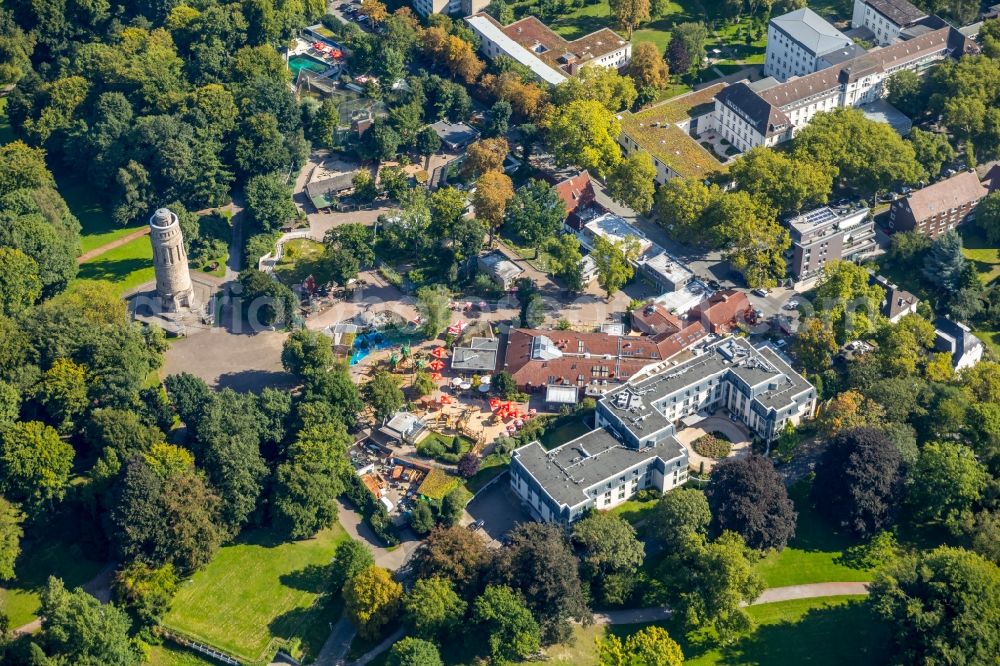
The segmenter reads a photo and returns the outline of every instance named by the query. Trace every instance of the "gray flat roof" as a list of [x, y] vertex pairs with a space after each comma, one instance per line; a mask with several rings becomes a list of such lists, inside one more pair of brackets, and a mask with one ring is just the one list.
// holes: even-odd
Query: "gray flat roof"
[[557, 503], [571, 507], [576, 506], [588, 500], [586, 490], [609, 480], [635, 466], [655, 458], [669, 461], [682, 456], [685, 450], [675, 438], [668, 437], [655, 446], [637, 449], [624, 446], [606, 430], [600, 427], [547, 452], [537, 440], [514, 451], [514, 459], [518, 461]]
[[468, 345], [453, 347], [451, 365], [452, 369], [483, 371], [492, 371], [496, 370], [499, 344], [498, 338], [491, 338], [473, 337]]
[[811, 385], [769, 347], [756, 348], [743, 337], [729, 337], [705, 347], [705, 352], [687, 361], [666, 369], [647, 378], [625, 384], [606, 393], [601, 399], [605, 408], [616, 416], [638, 438], [657, 432], [671, 424], [659, 411], [652, 406], [653, 402], [711, 378], [729, 373], [752, 388], [766, 382], [770, 385], [754, 399], [765, 408], [781, 409], [793, 402], [795, 397], [811, 389]]

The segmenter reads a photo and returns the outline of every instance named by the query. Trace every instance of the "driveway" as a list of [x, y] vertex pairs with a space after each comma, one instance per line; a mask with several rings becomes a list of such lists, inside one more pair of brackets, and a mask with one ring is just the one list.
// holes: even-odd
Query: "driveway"
[[348, 534], [354, 539], [367, 545], [373, 555], [376, 565], [394, 571], [401, 568], [422, 543], [410, 529], [405, 529], [401, 535], [401, 543], [390, 550], [382, 546], [381, 542], [364, 522], [361, 515], [338, 498], [338, 520]]
[[491, 545], [499, 546], [504, 536], [518, 523], [532, 521], [530, 516], [509, 486], [509, 472], [504, 472], [490, 486], [483, 490], [468, 504], [466, 511], [475, 520], [484, 520], [483, 530], [491, 541]]
[[682, 429], [677, 433], [676, 437], [680, 443], [687, 447], [689, 455], [689, 468], [701, 471], [704, 464], [704, 472], [709, 472], [720, 460], [703, 456], [693, 449], [692, 443], [702, 436], [715, 432], [719, 432], [726, 436], [733, 444], [729, 457], [733, 457], [747, 454], [750, 449], [750, 439], [748, 433], [736, 423], [724, 416], [710, 416], [693, 426]]

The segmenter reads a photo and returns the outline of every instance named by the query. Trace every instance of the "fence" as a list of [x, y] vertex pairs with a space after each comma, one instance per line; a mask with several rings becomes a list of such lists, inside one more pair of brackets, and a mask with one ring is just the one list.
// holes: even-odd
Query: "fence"
[[242, 662], [236, 658], [218, 649], [200, 642], [175, 631], [165, 629], [161, 626], [157, 632], [163, 637], [206, 656], [212, 659], [231, 666], [242, 666]]
[[310, 238], [310, 230], [296, 230], [284, 234], [277, 240], [275, 250], [261, 257], [258, 263], [258, 270], [270, 274], [273, 272], [274, 267], [283, 255], [283, 251], [284, 243], [290, 240], [305, 238]]

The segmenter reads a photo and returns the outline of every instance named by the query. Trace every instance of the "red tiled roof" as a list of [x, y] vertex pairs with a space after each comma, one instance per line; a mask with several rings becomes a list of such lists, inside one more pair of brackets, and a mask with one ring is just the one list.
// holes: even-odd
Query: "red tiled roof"
[[738, 315], [750, 308], [749, 300], [744, 292], [730, 289], [714, 293], [710, 298], [701, 302], [690, 311], [689, 317], [699, 319], [704, 326], [713, 332], [717, 332], [721, 329], [726, 328], [738, 319]]
[[987, 194], [987, 190], [980, 182], [974, 171], [964, 171], [949, 178], [915, 191], [908, 195], [907, 202], [914, 217], [918, 222], [941, 212], [977, 201]]
[[578, 207], [585, 206], [593, 202], [595, 195], [593, 185], [588, 171], [584, 170], [577, 175], [557, 183], [554, 187], [560, 197], [564, 201], [568, 215], [573, 213]]
[[[503, 368], [512, 374], [519, 388], [523, 390], [553, 384], [561, 384], [582, 386], [596, 381], [622, 382], [646, 366], [669, 358], [706, 335], [705, 327], [699, 322], [692, 322], [679, 331], [671, 331], [653, 338], [646, 336], [618, 336], [601, 333], [585, 333], [570, 331], [547, 331], [528, 329], [512, 329], [509, 334]], [[532, 357], [533, 343], [542, 336], [548, 338], [561, 355], [557, 358]]]
[[633, 328], [650, 335], [657, 335], [667, 333], [675, 333], [685, 327], [685, 323], [682, 318], [668, 311], [661, 304], [654, 304], [632, 310], [631, 317]]

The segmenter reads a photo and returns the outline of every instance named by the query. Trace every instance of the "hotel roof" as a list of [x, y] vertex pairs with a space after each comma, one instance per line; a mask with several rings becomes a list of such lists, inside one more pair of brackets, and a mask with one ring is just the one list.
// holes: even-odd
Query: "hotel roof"
[[653, 458], [660, 458], [665, 462], [679, 458], [684, 455], [684, 449], [674, 437], [669, 436], [654, 446], [637, 449], [624, 446], [602, 427], [585, 434], [550, 451], [546, 451], [539, 442], [535, 441], [514, 451], [514, 457], [558, 504], [570, 507], [578, 506], [588, 500], [587, 490]]

